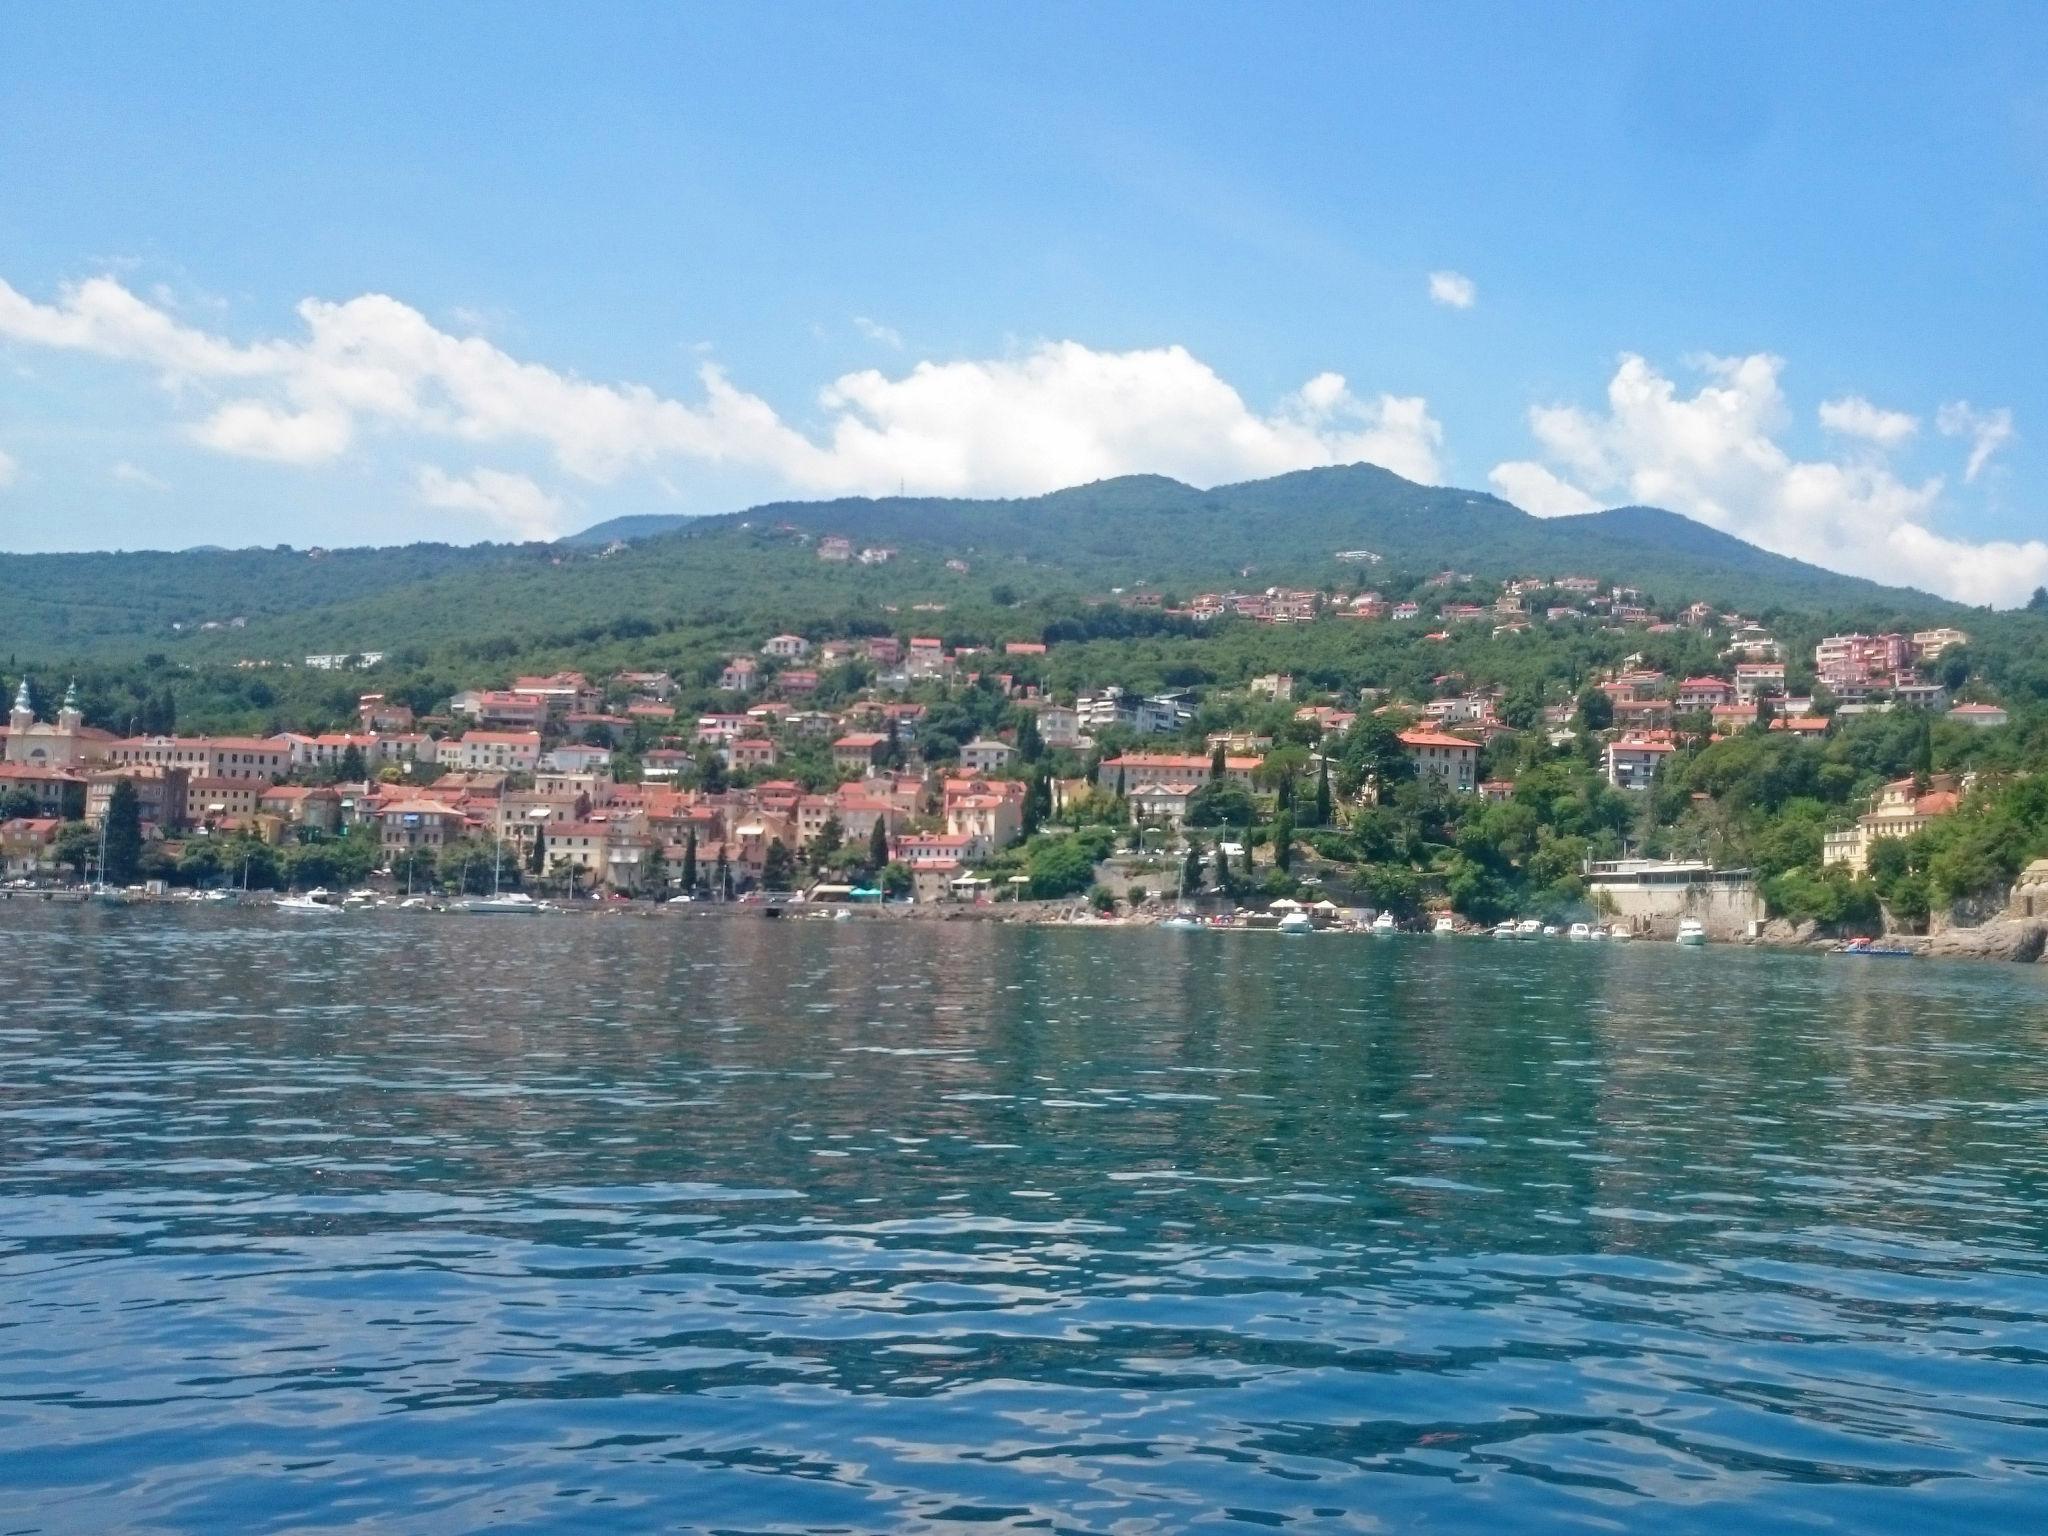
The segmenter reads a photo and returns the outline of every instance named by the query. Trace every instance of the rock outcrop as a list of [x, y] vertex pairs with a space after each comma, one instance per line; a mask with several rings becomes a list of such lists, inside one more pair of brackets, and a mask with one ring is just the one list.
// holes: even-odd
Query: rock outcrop
[[2048, 946], [2048, 918], [2002, 918], [1971, 928], [1952, 928], [1929, 936], [1896, 940], [1931, 958], [1974, 958], [2026, 963], [2039, 962]]

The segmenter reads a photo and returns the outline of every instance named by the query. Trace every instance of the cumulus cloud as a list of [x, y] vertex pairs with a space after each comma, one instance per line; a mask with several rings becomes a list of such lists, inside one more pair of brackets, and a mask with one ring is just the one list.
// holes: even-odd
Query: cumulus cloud
[[485, 468], [464, 477], [451, 476], [436, 466], [423, 466], [417, 474], [416, 489], [420, 501], [433, 507], [479, 513], [497, 529], [517, 541], [548, 541], [560, 536], [563, 503], [526, 476]]
[[18, 476], [18, 464], [5, 450], [0, 450], [0, 489], [5, 489], [13, 483]]
[[1441, 270], [1430, 273], [1428, 281], [1429, 298], [1436, 304], [1461, 310], [1473, 308], [1477, 299], [1476, 283], [1466, 275], [1450, 270]]
[[1499, 495], [1523, 510], [1539, 517], [1578, 515], [1599, 509], [1600, 504], [1594, 497], [1566, 482], [1545, 466], [1532, 461], [1511, 461], [1499, 464], [1490, 472], [1489, 480]]
[[1840, 435], [1859, 438], [1885, 448], [1895, 447], [1913, 436], [1919, 429], [1919, 420], [1909, 413], [1882, 408], [1859, 396], [1847, 396], [1821, 403], [1817, 418], [1824, 429]]
[[117, 483], [159, 492], [169, 491], [170, 487], [163, 479], [129, 461], [120, 461], [110, 467], [109, 476]]
[[820, 391], [821, 429], [802, 432], [708, 361], [698, 370], [699, 398], [679, 400], [642, 385], [596, 383], [512, 356], [481, 337], [449, 335], [401, 301], [375, 293], [340, 303], [310, 299], [297, 306], [304, 335], [241, 344], [197, 330], [104, 277], [63, 289], [55, 303], [36, 303], [0, 280], [0, 338], [129, 362], [153, 370], [181, 403], [205, 395], [192, 437], [219, 452], [304, 466], [345, 455], [369, 432], [404, 432], [478, 445], [538, 445], [566, 475], [597, 484], [678, 461], [766, 474], [799, 493], [842, 494], [910, 488], [931, 493], [1021, 495], [1121, 473], [1156, 472], [1203, 484], [1362, 459], [1421, 480], [1438, 478], [1442, 430], [1420, 397], [1355, 395], [1340, 375], [1322, 374], [1263, 414], [1181, 346], [1105, 353], [1071, 341], [1043, 342], [1009, 358], [920, 363], [895, 377], [875, 369], [846, 375]]
[[[1967, 602], [2016, 603], [2048, 578], [2048, 542], [1970, 542], [1943, 535], [1930, 526], [1944, 488], [1939, 476], [1911, 483], [1868, 454], [1856, 460], [1797, 460], [1776, 441], [1790, 418], [1780, 383], [1782, 359], [1761, 355], [1696, 360], [1704, 380], [1691, 395], [1639, 356], [1624, 355], [1608, 387], [1605, 411], [1547, 405], [1529, 413], [1543, 464], [1505, 463], [1493, 471], [1493, 483], [1513, 500], [1517, 491], [1567, 511], [1569, 490], [1606, 504], [1633, 502], [1669, 507], [1775, 551], [1876, 579], [1925, 587]], [[1944, 409], [1941, 430], [1973, 440], [1969, 476], [2012, 434], [2010, 412], [1976, 412], [1962, 406]]]
[[1943, 405], [1937, 413], [1937, 428], [1943, 435], [1970, 439], [1970, 449], [1964, 473], [1966, 483], [1975, 481], [1994, 454], [2007, 444], [2015, 435], [2011, 409], [2002, 407], [1986, 411], [1978, 410], [1964, 400]]

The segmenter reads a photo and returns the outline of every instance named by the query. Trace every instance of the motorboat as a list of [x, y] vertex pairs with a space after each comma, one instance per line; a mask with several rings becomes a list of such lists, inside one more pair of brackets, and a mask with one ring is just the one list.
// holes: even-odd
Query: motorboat
[[1498, 940], [1512, 940], [1518, 937], [1518, 928], [1516, 923], [1511, 920], [1506, 920], [1495, 925], [1492, 931], [1492, 937]]
[[1314, 933], [1314, 923], [1307, 913], [1299, 911], [1292, 911], [1285, 914], [1278, 922], [1277, 931], [1284, 934], [1299, 935]]
[[1443, 913], [1438, 915], [1433, 924], [1431, 930], [1432, 936], [1451, 936], [1457, 933], [1456, 921], [1450, 913]]
[[1571, 941], [1590, 941], [1595, 935], [1595, 931], [1586, 922], [1575, 922], [1570, 925], [1567, 936]]
[[1611, 924], [1607, 932], [1609, 940], [1615, 942], [1627, 942], [1634, 936], [1627, 925], [1620, 923]]
[[1559, 936], [1561, 931], [1557, 925], [1544, 923], [1541, 927], [1541, 936], [1547, 938], [1554, 938]]
[[1703, 945], [1708, 941], [1703, 922], [1696, 918], [1685, 918], [1680, 921], [1675, 941], [1681, 946], [1694, 947]]
[[1372, 925], [1372, 930], [1376, 935], [1385, 936], [1394, 935], [1400, 931], [1392, 912], [1383, 910], [1377, 916]]
[[1515, 924], [1515, 936], [1520, 939], [1529, 940], [1541, 937], [1544, 932], [1544, 925], [1537, 919], [1524, 919]]
[[276, 899], [274, 905], [277, 910], [298, 913], [337, 914], [344, 909], [327, 899], [328, 893], [320, 888], [306, 893], [282, 896]]

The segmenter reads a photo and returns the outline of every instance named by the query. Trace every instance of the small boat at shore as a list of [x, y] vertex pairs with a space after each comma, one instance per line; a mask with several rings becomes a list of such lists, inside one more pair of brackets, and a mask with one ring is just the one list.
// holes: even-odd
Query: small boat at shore
[[1685, 918], [1680, 921], [1675, 941], [1679, 946], [1694, 947], [1703, 946], [1708, 941], [1703, 922], [1695, 918]]
[[321, 888], [306, 893], [278, 897], [273, 904], [276, 910], [300, 914], [309, 913], [330, 915], [340, 913], [343, 909], [337, 904], [327, 899], [328, 893]]
[[1499, 940], [1514, 940], [1519, 936], [1517, 925], [1511, 920], [1497, 923], [1492, 930], [1492, 938]]
[[1398, 924], [1391, 912], [1382, 910], [1377, 916], [1372, 925], [1373, 934], [1381, 936], [1390, 936], [1399, 933]]
[[1277, 931], [1283, 934], [1298, 935], [1314, 933], [1314, 923], [1307, 913], [1299, 911], [1292, 911], [1285, 914], [1277, 923]]
[[1520, 939], [1529, 940], [1540, 938], [1544, 932], [1544, 925], [1537, 919], [1524, 919], [1515, 924], [1515, 936]]
[[1454, 936], [1458, 931], [1456, 921], [1450, 913], [1441, 913], [1436, 918], [1431, 929], [1432, 936]]
[[1573, 941], [1589, 941], [1595, 937], [1595, 932], [1590, 925], [1584, 922], [1574, 922], [1570, 926], [1566, 936]]
[[455, 911], [480, 915], [535, 915], [545, 910], [545, 905], [525, 892], [509, 892], [469, 898], [457, 904]]
[[1880, 958], [1911, 958], [1915, 952], [1912, 948], [1894, 943], [1863, 938], [1850, 940], [1831, 949], [1829, 953], [1842, 956]]

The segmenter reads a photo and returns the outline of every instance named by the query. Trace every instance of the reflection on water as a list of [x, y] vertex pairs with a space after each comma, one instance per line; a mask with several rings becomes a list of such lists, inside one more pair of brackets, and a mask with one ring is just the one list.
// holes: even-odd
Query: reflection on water
[[1315, 1529], [2024, 1529], [2048, 1519], [2048, 990], [2031, 969], [1833, 962], [1712, 950], [902, 925], [420, 919], [365, 914], [309, 931], [268, 913], [0, 910], [10, 967], [0, 1062], [0, 1531], [405, 1529], [919, 1529], [964, 1523], [1131, 1533], [1229, 1521]]

